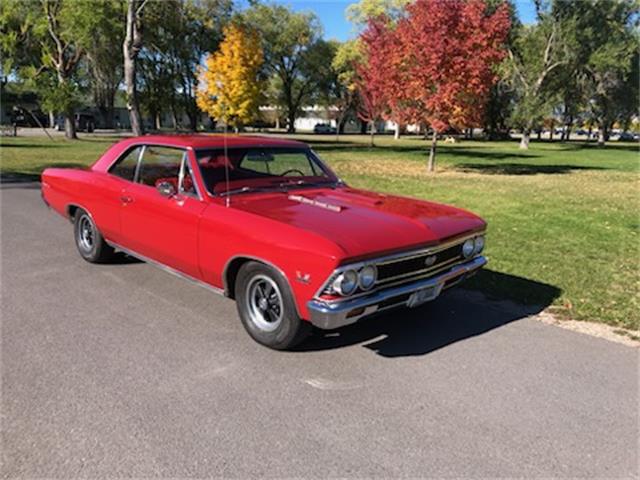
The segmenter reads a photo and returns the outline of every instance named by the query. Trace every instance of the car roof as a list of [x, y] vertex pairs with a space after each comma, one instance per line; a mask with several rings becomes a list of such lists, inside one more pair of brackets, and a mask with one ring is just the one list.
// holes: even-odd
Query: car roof
[[[170, 135], [148, 135], [133, 137], [123, 141], [123, 143], [130, 144], [152, 144], [172, 146], [185, 148], [202, 149], [223, 147], [225, 143], [225, 135], [221, 134], [174, 134]], [[306, 147], [307, 145], [302, 142], [291, 140], [272, 137], [253, 135], [237, 135], [226, 135], [226, 145], [231, 148], [236, 147], [248, 147], [252, 146], [275, 147]]]

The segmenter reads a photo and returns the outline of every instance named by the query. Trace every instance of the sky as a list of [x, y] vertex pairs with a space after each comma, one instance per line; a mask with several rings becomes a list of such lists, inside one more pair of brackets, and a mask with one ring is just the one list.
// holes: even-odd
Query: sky
[[[351, 0], [283, 0], [276, 2], [290, 6], [297, 11], [314, 11], [319, 17], [324, 29], [324, 35], [325, 39], [336, 39], [342, 41], [355, 36], [352, 25], [347, 21], [345, 13], [347, 6], [355, 1]], [[516, 0], [515, 2], [520, 20], [524, 23], [533, 23], [535, 20], [535, 9], [533, 0]]]

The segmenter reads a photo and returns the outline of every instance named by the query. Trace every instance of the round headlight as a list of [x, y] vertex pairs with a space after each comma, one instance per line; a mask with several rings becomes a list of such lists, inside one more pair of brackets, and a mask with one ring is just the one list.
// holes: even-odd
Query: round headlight
[[360, 287], [364, 290], [368, 290], [373, 287], [376, 281], [377, 277], [377, 270], [375, 266], [370, 265], [364, 267], [359, 273], [359, 283]]
[[332, 285], [334, 290], [341, 295], [346, 296], [352, 294], [356, 290], [358, 283], [358, 274], [353, 270], [347, 270], [337, 276]]
[[474, 243], [474, 254], [478, 254], [482, 252], [484, 248], [485, 244], [485, 240], [484, 236], [479, 236], [475, 238]]
[[474, 239], [469, 239], [464, 242], [462, 249], [463, 257], [467, 258], [471, 257], [473, 255], [475, 246]]

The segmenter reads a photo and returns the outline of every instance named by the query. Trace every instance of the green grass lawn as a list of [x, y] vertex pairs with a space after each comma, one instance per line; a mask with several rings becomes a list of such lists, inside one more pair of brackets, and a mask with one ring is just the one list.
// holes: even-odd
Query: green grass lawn
[[[377, 137], [377, 148], [367, 147], [368, 137], [347, 135], [337, 144], [333, 136], [296, 136], [310, 143], [349, 185], [447, 203], [474, 211], [489, 222], [487, 249], [490, 264], [486, 272], [471, 281], [471, 285], [496, 298], [507, 298], [526, 304], [550, 304], [556, 313], [573, 319], [597, 321], [637, 330], [640, 322], [640, 161], [638, 145], [614, 143], [604, 148], [583, 144], [533, 143], [530, 151], [520, 151], [516, 141], [506, 142], [464, 141], [458, 144], [440, 145], [437, 158], [438, 172], [429, 176], [425, 170], [427, 141], [409, 137], [395, 142], [391, 137]], [[2, 170], [4, 175], [36, 174], [50, 164], [69, 166], [93, 162], [115, 138], [86, 137], [73, 143], [59, 138], [52, 142], [45, 138], [2, 138]]]

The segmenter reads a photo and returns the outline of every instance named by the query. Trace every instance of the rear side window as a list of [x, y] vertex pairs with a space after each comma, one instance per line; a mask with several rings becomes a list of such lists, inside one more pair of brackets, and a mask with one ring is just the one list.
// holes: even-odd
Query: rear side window
[[142, 147], [135, 147], [118, 160], [116, 164], [110, 169], [109, 173], [129, 181], [134, 181], [135, 174], [139, 156], [142, 149]]
[[173, 148], [153, 146], [147, 146], [144, 152], [138, 176], [138, 182], [145, 185], [156, 187], [159, 182], [169, 182], [174, 184], [177, 191], [178, 182], [182, 160], [185, 154], [183, 150]]

